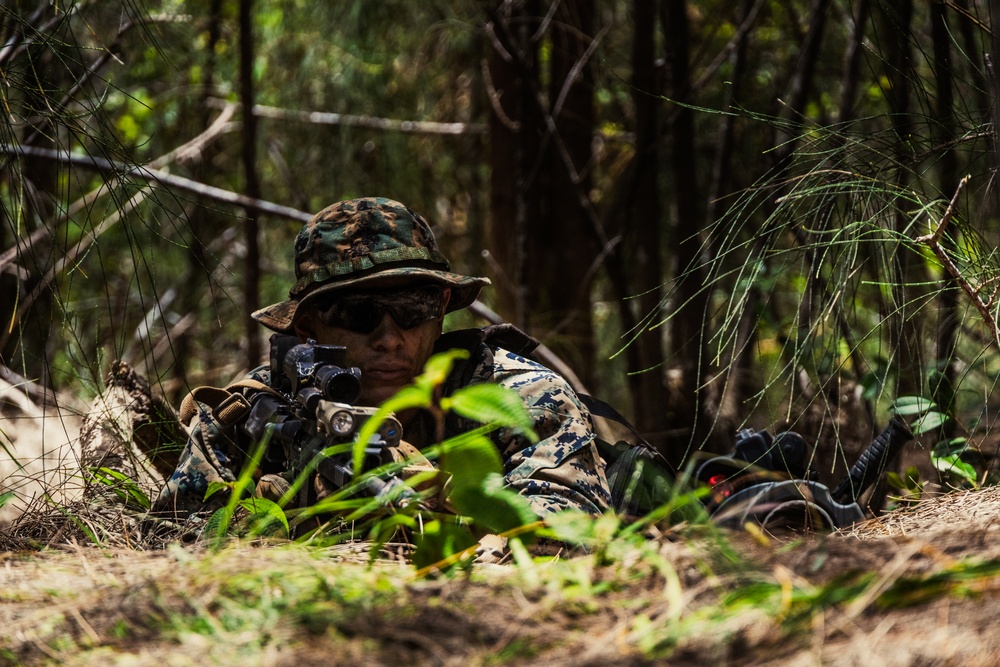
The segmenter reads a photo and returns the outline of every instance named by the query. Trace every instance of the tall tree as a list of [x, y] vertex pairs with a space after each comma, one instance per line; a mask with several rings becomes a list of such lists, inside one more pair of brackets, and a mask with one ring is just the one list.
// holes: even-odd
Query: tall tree
[[[513, 321], [520, 323], [578, 368], [585, 382], [589, 382], [594, 362], [589, 290], [599, 224], [589, 199], [590, 140], [594, 131], [593, 92], [590, 59], [593, 49], [593, 0], [575, 0], [558, 4], [553, 21], [539, 14], [539, 2], [503, 3], [491, 16], [494, 55], [491, 61], [491, 78], [494, 91], [492, 148], [494, 175], [492, 184], [491, 237], [499, 253], [499, 271], [508, 302], [513, 304]], [[551, 43], [551, 59], [544, 77], [537, 51], [543, 38]], [[546, 96], [541, 89], [542, 78], [551, 82]]]
[[[661, 105], [656, 63], [658, 56], [656, 50], [657, 0], [635, 0], [632, 4], [634, 32], [631, 55], [632, 99], [635, 111], [635, 154], [629, 175], [628, 194], [625, 199], [622, 249], [616, 253], [613, 262], [627, 249], [630, 257], [629, 283], [636, 298], [625, 298], [627, 294], [618, 295], [624, 330], [633, 331], [639, 321], [656, 321], [663, 296], [657, 286], [664, 280], [661, 254], [664, 213], [660, 189], [660, 140], [659, 113]], [[633, 371], [629, 379], [635, 425], [661, 450], [666, 450], [665, 434], [668, 427], [668, 398], [664, 381], [664, 361], [662, 337], [656, 331], [639, 333], [627, 349], [628, 366]]]
[[[946, 19], [947, 5], [941, 0], [932, 0], [931, 13], [934, 76], [936, 85], [936, 102], [934, 110], [937, 131], [936, 142], [942, 147], [938, 164], [940, 189], [947, 198], [957, 188], [960, 179], [956, 152], [953, 146], [955, 139], [954, 98], [950, 35]], [[954, 408], [958, 371], [955, 355], [960, 324], [959, 301], [960, 288], [948, 273], [943, 276], [936, 336], [936, 372], [931, 375], [930, 395], [940, 407], [950, 414]], [[954, 434], [954, 422], [950, 422], [941, 433], [942, 438]], [[957, 232], [952, 232], [952, 239], [954, 243]]]
[[[913, 150], [909, 144], [914, 121], [911, 106], [914, 72], [911, 53], [913, 10], [912, 0], [900, 0], [894, 3], [881, 5], [880, 38], [886, 49], [885, 74], [888, 85], [885, 94], [888, 100], [894, 137], [894, 187], [897, 192], [904, 192], [909, 183], [909, 164]], [[919, 322], [914, 316], [914, 285], [924, 283], [917, 277], [920, 270], [917, 258], [911, 253], [896, 251], [890, 265], [897, 271], [890, 317], [898, 380], [897, 391], [901, 394], [921, 394], [924, 363]], [[907, 221], [903, 209], [897, 209], [894, 222], [897, 233], [905, 234]]]
[[[253, 74], [255, 53], [253, 32], [253, 0], [240, 0], [240, 98], [243, 111], [243, 127], [242, 158], [245, 181], [245, 194], [254, 199], [260, 199], [261, 195], [256, 159], [257, 129], [255, 116], [252, 111], [255, 101]], [[245, 212], [244, 239], [246, 250], [244, 273], [244, 302], [246, 329], [246, 361], [248, 369], [259, 365], [261, 351], [260, 330], [256, 322], [249, 315], [259, 307], [260, 259], [258, 213], [248, 208]]]
[[694, 119], [691, 107], [690, 32], [687, 0], [664, 0], [663, 18], [665, 41], [669, 46], [670, 98], [678, 101], [669, 130], [671, 142], [671, 174], [674, 184], [675, 220], [671, 244], [675, 249], [676, 277], [676, 302], [684, 309], [683, 314], [671, 320], [671, 342], [670, 357], [680, 370], [681, 382], [680, 395], [682, 410], [677, 413], [682, 425], [691, 429], [689, 442], [675, 442], [670, 452], [672, 460], [678, 464], [690, 451], [691, 447], [700, 447], [711, 431], [711, 419], [703, 389], [710, 374], [706, 344], [710, 333], [709, 291], [705, 289], [705, 274], [702, 255], [704, 239], [704, 199], [694, 166], [698, 162], [694, 142]]

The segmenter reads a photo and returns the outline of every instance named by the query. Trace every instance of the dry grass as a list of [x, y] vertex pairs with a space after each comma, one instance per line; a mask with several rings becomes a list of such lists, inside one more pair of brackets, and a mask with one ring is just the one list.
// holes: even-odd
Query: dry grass
[[[0, 567], [0, 640], [14, 664], [233, 664], [232, 660], [259, 665], [310, 664], [332, 660], [337, 664], [520, 664], [527, 661], [556, 665], [645, 664], [670, 656], [670, 664], [879, 665], [993, 665], [1000, 656], [1000, 636], [992, 632], [992, 620], [1000, 611], [1000, 542], [987, 517], [1000, 493], [991, 489], [933, 499], [905, 513], [863, 524], [840, 534], [773, 537], [729, 533], [723, 543], [708, 534], [648, 533], [642, 541], [615, 538], [591, 554], [479, 568], [459, 577], [421, 579], [407, 563], [407, 548], [393, 545], [372, 565], [364, 543], [320, 550], [287, 543], [234, 543], [218, 553], [196, 544], [155, 549], [149, 537], [144, 551], [117, 545], [96, 549], [65, 533], [42, 553], [7, 552]], [[112, 515], [104, 508], [87, 521]], [[20, 523], [42, 531], [45, 522]]]
[[40, 406], [28, 399], [19, 388], [0, 378], [0, 493], [11, 491], [17, 495], [0, 509], [0, 528], [23, 513], [28, 506], [47, 495], [59, 502], [70, 502], [81, 497], [83, 484], [79, 476], [78, 455], [78, 441], [81, 419], [72, 401], [63, 402], [60, 406]]
[[[474, 568], [452, 577], [418, 577], [406, 545], [388, 545], [373, 563], [364, 542], [322, 549], [287, 543], [233, 543], [216, 553], [194, 537], [193, 528], [151, 518], [121, 502], [109, 488], [85, 500], [35, 497], [27, 511], [0, 530], [0, 664], [145, 665], [427, 664], [441, 665], [545, 663], [549, 665], [648, 664], [665, 660], [677, 665], [994, 665], [1000, 663], [1000, 636], [991, 630], [1000, 607], [1000, 487], [936, 497], [832, 535], [771, 536], [666, 528], [633, 538], [613, 531], [588, 553]], [[66, 426], [63, 437], [40, 441], [72, 448], [73, 437]]]

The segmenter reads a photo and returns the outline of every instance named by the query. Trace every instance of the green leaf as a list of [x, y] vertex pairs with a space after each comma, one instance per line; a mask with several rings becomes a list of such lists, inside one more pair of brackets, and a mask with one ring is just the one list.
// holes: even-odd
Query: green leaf
[[143, 509], [148, 510], [151, 506], [151, 501], [144, 491], [129, 477], [119, 471], [106, 467], [90, 468], [94, 481], [109, 487], [123, 503], [127, 504], [130, 500]]
[[960, 454], [968, 449], [968, 440], [962, 436], [948, 440], [944, 440], [935, 444], [932, 453], [933, 457], [943, 458]]
[[270, 500], [263, 498], [254, 497], [243, 500], [238, 504], [252, 514], [245, 524], [249, 526], [247, 533], [252, 537], [267, 535], [273, 535], [275, 526], [283, 527], [285, 538], [290, 534], [288, 521], [282, 508], [276, 503]]
[[936, 469], [942, 472], [953, 475], [972, 484], [976, 483], [978, 477], [975, 469], [972, 465], [965, 462], [957, 455], [943, 457], [931, 457], [932, 463]]
[[485, 424], [494, 424], [504, 427], [514, 428], [522, 432], [533, 442], [537, 441], [537, 436], [531, 428], [531, 420], [521, 398], [513, 391], [492, 383], [484, 383], [461, 388], [452, 395], [441, 400], [441, 408], [452, 411], [463, 417]]
[[415, 379], [415, 385], [422, 388], [431, 389], [444, 383], [451, 371], [456, 360], [469, 358], [470, 354], [468, 350], [460, 349], [455, 349], [433, 355], [426, 363], [422, 374]]
[[502, 474], [502, 465], [500, 457], [494, 444], [487, 437], [479, 436], [460, 441], [442, 453], [439, 460], [439, 468], [451, 476], [452, 489], [477, 488], [489, 474]]
[[12, 491], [8, 491], [0, 494], [0, 507], [2, 507], [13, 498], [15, 497], [15, 493]]
[[949, 417], [945, 414], [935, 411], [929, 411], [912, 424], [912, 431], [914, 435], [921, 435], [938, 429], [949, 421]]
[[897, 398], [893, 406], [895, 414], [902, 416], [920, 415], [928, 411], [937, 407], [932, 401], [923, 397], [915, 396], [903, 396]]
[[899, 474], [894, 471], [890, 471], [886, 473], [886, 481], [891, 488], [898, 490], [906, 490], [906, 486]]
[[229, 482], [225, 482], [212, 481], [208, 485], [203, 501], [204, 502], [217, 493], [231, 489], [233, 484]]
[[461, 515], [469, 517], [479, 526], [491, 532], [500, 533], [538, 520], [528, 501], [514, 491], [505, 487], [501, 460], [494, 444], [487, 437], [479, 436], [461, 441], [441, 454], [439, 462], [440, 469], [451, 476], [451, 492], [449, 497], [454, 507]]
[[233, 510], [230, 506], [225, 506], [220, 508], [211, 515], [207, 521], [203, 530], [203, 535], [214, 543], [213, 546], [220, 547], [229, 530], [233, 516]]
[[416, 536], [416, 550], [413, 557], [414, 565], [419, 569], [426, 568], [451, 557], [475, 545], [477, 541], [469, 527], [455, 522], [444, 522], [435, 520], [425, 524], [424, 531]]
[[539, 520], [529, 502], [515, 491], [505, 486], [504, 478], [496, 473], [491, 473], [481, 481], [480, 486], [468, 486], [457, 489], [449, 496], [451, 503], [459, 513], [472, 519], [475, 526], [488, 532], [500, 534]]

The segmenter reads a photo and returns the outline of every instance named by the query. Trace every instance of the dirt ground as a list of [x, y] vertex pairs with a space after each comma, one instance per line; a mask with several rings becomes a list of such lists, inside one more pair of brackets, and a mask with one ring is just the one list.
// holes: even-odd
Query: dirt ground
[[[970, 665], [1000, 665], [1000, 635], [992, 626], [1000, 614], [1000, 486], [980, 490], [939, 496], [837, 533], [772, 536], [743, 531], [707, 536], [699, 531], [651, 530], [644, 540], [593, 552], [513, 565], [482, 565], [449, 577], [419, 577], [400, 554], [369, 564], [362, 545], [329, 550], [239, 544], [214, 553], [197, 544], [179, 544], [170, 529], [158, 533], [134, 513], [80, 507], [65, 513], [46, 504], [48, 516], [32, 525], [0, 525], [0, 665], [82, 665], [503, 665], [507, 664], [586, 665]], [[70, 431], [80, 426], [77, 416], [26, 414], [27, 407], [6, 405], [5, 437], [15, 452], [19, 442], [46, 442], [46, 451], [22, 458], [30, 467], [0, 471], [0, 478], [57, 487], [39, 471], [57, 471], [77, 456]], [[14, 424], [14, 407], [29, 417]]]
[[[41, 552], [9, 551], [0, 555], [0, 664], [99, 664], [176, 665], [235, 664], [284, 665], [468, 664], [627, 665], [1000, 665], [1000, 635], [993, 627], [1000, 610], [1000, 488], [943, 496], [833, 535], [768, 537], [728, 532], [726, 539], [743, 565], [730, 571], [717, 565], [725, 559], [715, 542], [667, 534], [648, 538], [653, 551], [603, 559], [592, 554], [554, 559], [530, 572], [519, 566], [483, 566], [453, 578], [414, 578], [412, 566], [386, 559], [370, 567], [357, 552], [303, 554], [303, 550], [245, 546], [214, 554], [190, 546], [150, 550], [100, 549], [65, 542]], [[282, 572], [277, 595], [295, 590], [288, 581], [308, 570], [326, 581], [311, 606], [283, 608], [258, 625], [233, 625], [225, 609], [242, 599], [229, 588], [250, 572]], [[730, 598], [765, 581], [778, 593], [754, 604], [739, 606]], [[669, 562], [677, 576], [675, 596], [669, 578], [641, 561], [652, 555]], [[219, 628], [179, 628], [176, 619], [197, 612]], [[803, 611], [801, 596], [834, 596], [849, 593]], [[367, 576], [359, 598], [343, 582]], [[861, 587], [855, 585], [866, 572], [872, 577]]]

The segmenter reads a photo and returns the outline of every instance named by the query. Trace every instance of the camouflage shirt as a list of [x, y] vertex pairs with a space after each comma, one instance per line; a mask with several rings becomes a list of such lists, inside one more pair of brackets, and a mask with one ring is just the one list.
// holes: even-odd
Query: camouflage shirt
[[[610, 493], [602, 459], [598, 453], [591, 415], [564, 378], [543, 366], [499, 345], [503, 342], [514, 342], [510, 347], [530, 350], [532, 341], [512, 327], [504, 326], [445, 334], [438, 342], [437, 351], [461, 347], [471, 350], [470, 359], [458, 362], [442, 388], [445, 396], [464, 386], [492, 382], [512, 390], [521, 396], [539, 440], [533, 443], [512, 429], [500, 429], [490, 436], [501, 454], [507, 484], [525, 497], [539, 515], [571, 507], [595, 514], [609, 509]], [[236, 423], [228, 426], [220, 422], [208, 405], [197, 404], [198, 410], [188, 426], [189, 438], [176, 470], [162, 490], [153, 509], [170, 512], [182, 518], [191, 513], [214, 509], [226, 499], [218, 494], [207, 502], [202, 501], [212, 481], [234, 481], [252, 446]], [[418, 419], [407, 425], [403, 438], [418, 447], [433, 444], [429, 419]], [[445, 438], [476, 428], [478, 424], [450, 414], [445, 423]], [[268, 384], [270, 377], [265, 367], [251, 372], [249, 378]], [[282, 471], [267, 468], [272, 457], [265, 457], [262, 473]]]

